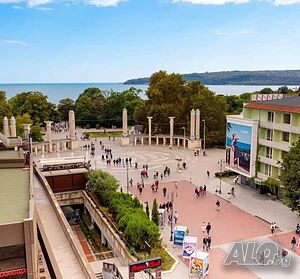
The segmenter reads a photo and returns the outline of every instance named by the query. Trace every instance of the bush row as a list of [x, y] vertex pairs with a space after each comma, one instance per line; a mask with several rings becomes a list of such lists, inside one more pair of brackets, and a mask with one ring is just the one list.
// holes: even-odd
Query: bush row
[[137, 198], [133, 198], [128, 194], [117, 191], [119, 187], [118, 181], [110, 174], [101, 170], [93, 170], [88, 173], [88, 182], [102, 205], [108, 208], [119, 230], [123, 233], [125, 238], [132, 247], [137, 251], [145, 251], [145, 240], [153, 247], [156, 247], [160, 245], [160, 236], [158, 227], [150, 219], [143, 209], [142, 205]]

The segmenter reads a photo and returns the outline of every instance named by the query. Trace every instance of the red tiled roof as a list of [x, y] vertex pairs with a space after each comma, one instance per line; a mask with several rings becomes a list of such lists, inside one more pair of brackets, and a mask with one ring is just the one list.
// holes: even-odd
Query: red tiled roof
[[276, 111], [292, 113], [300, 113], [300, 107], [296, 107], [279, 105], [266, 104], [251, 102], [253, 103], [249, 103], [244, 106], [246, 108], [250, 108], [264, 110]]

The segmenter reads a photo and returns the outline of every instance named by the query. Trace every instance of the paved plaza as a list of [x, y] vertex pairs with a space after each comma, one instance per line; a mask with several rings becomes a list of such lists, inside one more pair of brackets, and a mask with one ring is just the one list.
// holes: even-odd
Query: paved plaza
[[[174, 208], [179, 214], [178, 224], [188, 226], [189, 230], [189, 236], [198, 236], [198, 248], [202, 248], [202, 238], [201, 225], [203, 221], [211, 223], [212, 248], [210, 252], [210, 272], [208, 278], [216, 279], [231, 278], [261, 278], [265, 279], [290, 278], [299, 278], [300, 270], [299, 247], [296, 253], [289, 251], [292, 258], [292, 268], [271, 269], [265, 266], [255, 267], [247, 267], [233, 266], [224, 268], [223, 261], [234, 241], [247, 240], [268, 241], [273, 240], [289, 250], [291, 238], [296, 224], [300, 223], [300, 219], [281, 203], [260, 195], [253, 190], [240, 185], [235, 186], [236, 197], [228, 199], [227, 193], [231, 188], [233, 183], [232, 179], [225, 179], [222, 183], [222, 194], [215, 194], [215, 190], [220, 181], [213, 176], [215, 172], [220, 171], [220, 160], [224, 158], [224, 149], [208, 149], [208, 157], [194, 156], [193, 151], [176, 148], [140, 146], [120, 147], [120, 140], [98, 139], [90, 141], [83, 141], [79, 144], [83, 146], [92, 142], [96, 145], [96, 158], [91, 158], [92, 166], [110, 172], [120, 181], [123, 191], [127, 192], [127, 176], [133, 179], [133, 186], [129, 187], [129, 191], [140, 199], [143, 203], [147, 201], [151, 207], [154, 198], [156, 198], [159, 204], [170, 200], [170, 193], [174, 191]], [[162, 232], [164, 245], [179, 262], [172, 272], [164, 273], [163, 278], [170, 279], [181, 279], [188, 278], [187, 262], [183, 262], [181, 258], [181, 249], [172, 247], [170, 240], [170, 227], [166, 224]], [[107, 166], [106, 161], [100, 160], [103, 153], [99, 143], [101, 140], [106, 148], [110, 148], [114, 157], [127, 158], [131, 157], [133, 164], [127, 169], [123, 166]], [[167, 165], [171, 170], [170, 176], [163, 177], [160, 181], [158, 193], [152, 193], [150, 185], [154, 182], [153, 174], [157, 171], [161, 174]], [[141, 195], [137, 191], [136, 183], [141, 182], [140, 175], [143, 163], [149, 165], [149, 178], [144, 180], [145, 186]], [[207, 194], [203, 197], [196, 198], [194, 192], [195, 185], [199, 186], [207, 184]], [[81, 147], [81, 151], [65, 154], [74, 156], [81, 155], [90, 158], [90, 152]], [[276, 222], [279, 228], [275, 236], [270, 235], [270, 222]], [[187, 163], [187, 170], [177, 170], [177, 158]], [[215, 203], [218, 198], [221, 203], [220, 213], [216, 210]], [[163, 197], [162, 188], [167, 187], [167, 197]], [[134, 161], [139, 164], [138, 169], [134, 169]], [[178, 189], [175, 189], [174, 181], [178, 181]], [[211, 175], [207, 177], [207, 169]], [[45, 156], [57, 156], [55, 154]]]

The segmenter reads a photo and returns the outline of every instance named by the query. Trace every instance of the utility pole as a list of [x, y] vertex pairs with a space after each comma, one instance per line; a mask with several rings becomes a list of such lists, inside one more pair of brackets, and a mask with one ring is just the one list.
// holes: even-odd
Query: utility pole
[[173, 237], [173, 218], [174, 220], [173, 216], [174, 202], [174, 193], [172, 190], [171, 195], [171, 201], [172, 205], [171, 212], [172, 219], [171, 220], [171, 228], [170, 237], [170, 241], [172, 241]]

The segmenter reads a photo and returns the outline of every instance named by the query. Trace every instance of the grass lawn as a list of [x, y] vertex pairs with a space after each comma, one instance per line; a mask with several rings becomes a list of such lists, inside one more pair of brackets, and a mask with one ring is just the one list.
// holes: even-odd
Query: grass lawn
[[105, 132], [107, 133], [101, 132], [94, 132], [88, 133], [90, 132], [84, 132], [85, 137], [88, 134], [90, 138], [98, 138], [115, 137], [121, 137], [122, 135], [122, 131], [116, 131], [114, 132]]
[[151, 251], [151, 255], [149, 255], [145, 256], [145, 253], [138, 253], [140, 260], [152, 258], [160, 256], [162, 259], [162, 269], [163, 271], [170, 270], [175, 262], [175, 261], [163, 247], [162, 246], [157, 248], [156, 248]]

